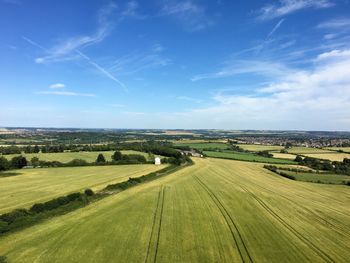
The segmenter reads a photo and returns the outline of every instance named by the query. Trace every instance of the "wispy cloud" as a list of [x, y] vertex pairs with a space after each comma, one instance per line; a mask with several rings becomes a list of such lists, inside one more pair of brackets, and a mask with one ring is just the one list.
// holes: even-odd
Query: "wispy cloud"
[[317, 26], [318, 28], [329, 29], [338, 29], [349, 28], [350, 26], [350, 18], [339, 18], [335, 19], [332, 19], [321, 23]]
[[196, 75], [190, 80], [197, 81], [207, 79], [224, 78], [231, 77], [236, 75], [245, 74], [253, 74], [265, 76], [274, 76], [276, 77], [284, 75], [287, 72], [291, 72], [291, 69], [287, 67], [283, 64], [278, 62], [269, 61], [249, 60], [232, 60], [226, 62], [224, 67], [218, 71], [213, 73], [209, 73]]
[[331, 7], [335, 5], [331, 0], [281, 0], [276, 4], [269, 4], [262, 7], [258, 12], [258, 20], [268, 20], [287, 15], [294, 12], [305, 9], [314, 9], [327, 8]]
[[270, 38], [281, 26], [285, 20], [286, 19], [281, 19], [274, 27], [267, 36], [267, 38]]
[[85, 47], [96, 44], [100, 42], [105, 39], [105, 38], [111, 30], [112, 24], [108, 19], [117, 7], [114, 3], [110, 3], [110, 4], [100, 9], [98, 13], [98, 27], [95, 33], [91, 35], [80, 36], [76, 36], [63, 41], [59, 43], [53, 47], [49, 49], [45, 49], [38, 45], [33, 41], [25, 39], [30, 43], [39, 47], [46, 51], [47, 55], [40, 57], [36, 58], [35, 61], [37, 63], [48, 63], [53, 62], [70, 60], [76, 58], [75, 50], [84, 48]]
[[177, 1], [171, 0], [166, 1], [161, 10], [161, 15], [166, 16], [171, 16], [175, 18], [182, 23], [186, 30], [193, 31], [202, 30], [212, 25], [213, 21], [209, 18], [204, 7], [198, 4], [191, 0]]
[[75, 50], [75, 52], [83, 58], [91, 65], [94, 67], [101, 73], [105, 76], [118, 84], [126, 91], [128, 90], [126, 86], [126, 85], [104, 68], [95, 62], [89, 57], [80, 51], [79, 50]]
[[65, 85], [61, 83], [57, 83], [50, 85], [49, 88], [52, 89], [61, 89], [65, 88]]
[[95, 94], [85, 93], [79, 93], [67, 91], [40, 91], [42, 92], [38, 92], [38, 94], [52, 95], [65, 96], [71, 96], [88, 97], [93, 97], [97, 96]]

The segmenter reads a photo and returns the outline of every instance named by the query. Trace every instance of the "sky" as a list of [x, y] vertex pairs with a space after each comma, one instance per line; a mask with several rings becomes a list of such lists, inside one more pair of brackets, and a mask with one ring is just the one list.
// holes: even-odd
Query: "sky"
[[88, 128], [207, 129], [306, 130], [335, 130], [350, 131], [350, 0], [252, 0], [248, 1], [216, 0], [133, 0], [129, 1], [83, 0], [0, 0], [0, 127], [65, 127]]

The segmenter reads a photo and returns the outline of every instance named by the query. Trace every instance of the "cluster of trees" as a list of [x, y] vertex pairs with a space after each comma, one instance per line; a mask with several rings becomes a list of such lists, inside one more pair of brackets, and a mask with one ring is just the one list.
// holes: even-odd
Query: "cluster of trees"
[[271, 165], [264, 165], [264, 168], [269, 170], [281, 176], [292, 180], [296, 180], [296, 178], [294, 176], [278, 170], [278, 167]]
[[307, 166], [316, 170], [323, 170], [338, 174], [343, 174], [350, 175], [350, 159], [345, 158], [342, 162], [334, 161], [332, 162], [328, 160], [322, 160], [310, 157], [305, 157], [297, 156], [295, 159], [296, 163], [297, 161], [300, 165], [304, 165]]
[[258, 151], [260, 152], [256, 152], [256, 154], [263, 157], [272, 158], [273, 156], [273, 154], [272, 154], [267, 151]]
[[20, 169], [28, 165], [28, 162], [26, 158], [22, 156], [18, 156], [14, 157], [10, 160], [8, 160], [4, 157], [0, 156], [0, 172], [12, 169]]

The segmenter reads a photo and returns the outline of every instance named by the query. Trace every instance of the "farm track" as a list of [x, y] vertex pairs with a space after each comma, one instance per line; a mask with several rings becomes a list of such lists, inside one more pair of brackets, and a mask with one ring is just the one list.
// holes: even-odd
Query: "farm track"
[[218, 198], [208, 186], [201, 180], [195, 175], [194, 177], [197, 181], [208, 194], [211, 198], [221, 213], [227, 224], [229, 228], [234, 241], [239, 253], [242, 262], [253, 262], [253, 260], [250, 254], [239, 230], [237, 226], [225, 207]]
[[165, 195], [165, 187], [161, 184], [158, 194], [157, 202], [152, 225], [151, 233], [149, 241], [146, 255], [144, 263], [151, 262], [156, 262], [158, 253], [160, 238], [162, 223]]

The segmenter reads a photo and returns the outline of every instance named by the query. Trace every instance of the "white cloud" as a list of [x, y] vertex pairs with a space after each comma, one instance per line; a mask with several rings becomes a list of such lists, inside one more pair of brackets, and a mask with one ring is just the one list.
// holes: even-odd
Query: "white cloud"
[[197, 81], [206, 79], [223, 78], [231, 77], [236, 75], [243, 74], [255, 74], [265, 76], [276, 76], [274, 77], [282, 76], [286, 74], [286, 72], [291, 72], [292, 70], [283, 64], [276, 62], [271, 61], [237, 60], [233, 60], [225, 63], [228, 64], [218, 71], [213, 73], [201, 74], [192, 77], [191, 81]]
[[75, 59], [77, 56], [75, 50], [99, 43], [107, 36], [111, 28], [111, 24], [107, 18], [114, 12], [117, 7], [114, 3], [110, 3], [110, 4], [106, 6], [99, 10], [98, 17], [98, 21], [99, 25], [97, 31], [92, 35], [80, 36], [76, 36], [63, 41], [59, 43], [53, 47], [47, 50], [36, 44], [35, 42], [31, 41], [35, 45], [46, 51], [47, 55], [45, 56], [36, 58], [35, 62], [40, 64], [52, 62], [62, 61]]
[[161, 15], [166, 16], [170, 16], [174, 17], [183, 24], [186, 30], [193, 31], [202, 30], [212, 25], [213, 22], [207, 15], [204, 7], [195, 3], [194, 1], [190, 0], [177, 1], [171, 0], [167, 0], [163, 6], [161, 11]]
[[318, 28], [329, 29], [347, 28], [349, 28], [350, 26], [350, 18], [336, 18], [338, 19], [334, 19], [326, 21], [321, 23], [317, 26]]
[[80, 93], [65, 91], [40, 91], [42, 92], [38, 92], [38, 94], [52, 95], [65, 96], [72, 96], [89, 97], [93, 97], [97, 96], [95, 94], [85, 93]]
[[326, 8], [334, 6], [333, 2], [329, 0], [280, 0], [278, 4], [269, 4], [264, 6], [260, 9], [258, 13], [259, 13], [258, 19], [261, 20], [268, 20], [283, 16], [304, 9], [309, 9], [314, 8], [312, 9]]
[[281, 19], [274, 27], [270, 33], [268, 34], [267, 38], [269, 38], [278, 30], [285, 20], [286, 19]]
[[287, 129], [330, 130], [335, 130], [339, 129], [346, 130], [350, 129], [349, 122], [345, 121], [349, 119], [350, 113], [350, 49], [346, 50], [335, 50], [319, 54], [315, 60], [313, 69], [307, 70], [295, 70], [294, 73], [287, 73], [268, 85], [263, 87], [248, 95], [228, 95], [224, 93], [217, 94], [213, 98], [217, 105], [212, 107], [195, 110], [187, 113], [194, 120], [203, 119], [212, 120], [211, 125], [216, 127], [235, 128]]
[[60, 89], [65, 88], [65, 85], [61, 83], [55, 83], [57, 84], [53, 84], [48, 87], [51, 89]]

